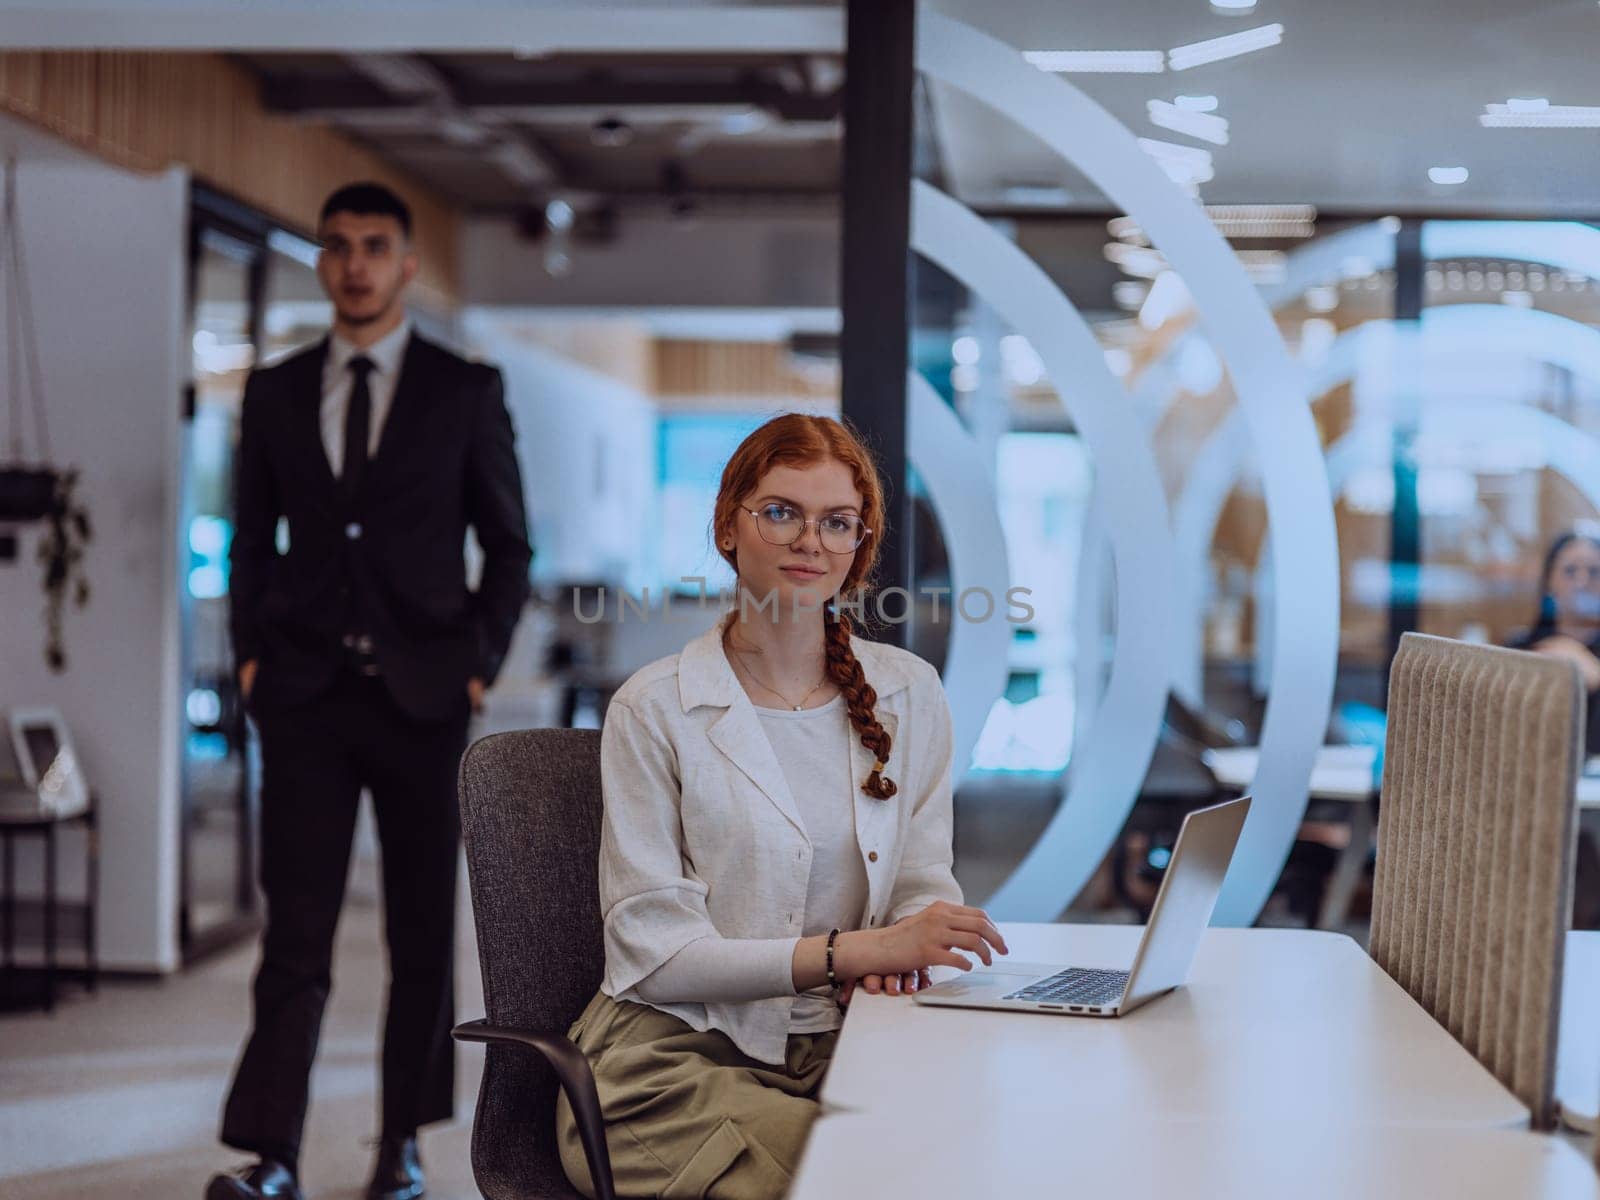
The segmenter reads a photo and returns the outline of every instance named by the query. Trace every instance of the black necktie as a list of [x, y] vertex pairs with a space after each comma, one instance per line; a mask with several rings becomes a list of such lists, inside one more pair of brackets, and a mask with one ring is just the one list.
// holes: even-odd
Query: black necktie
[[359, 490], [368, 455], [371, 401], [369, 377], [374, 368], [374, 362], [363, 354], [351, 359], [347, 365], [354, 377], [349, 397], [345, 424], [341, 488], [346, 495], [353, 497]]

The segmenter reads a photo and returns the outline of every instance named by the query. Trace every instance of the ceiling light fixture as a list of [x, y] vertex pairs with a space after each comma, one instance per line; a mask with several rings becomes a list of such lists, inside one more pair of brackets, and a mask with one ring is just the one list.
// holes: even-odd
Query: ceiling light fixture
[[545, 207], [545, 221], [552, 231], [565, 233], [571, 230], [575, 222], [576, 214], [572, 205], [564, 199], [557, 198], [549, 201]]
[[1247, 14], [1255, 9], [1258, 0], [1210, 0], [1210, 7], [1219, 14], [1232, 16]]
[[1117, 240], [1140, 246], [1147, 246], [1151, 243], [1135, 218], [1128, 216], [1119, 216], [1107, 222], [1108, 233]]
[[1126, 50], [1122, 51], [1100, 50], [1037, 50], [1024, 52], [1023, 56], [1026, 61], [1042, 70], [1055, 73], [1115, 73], [1138, 74], [1160, 73], [1165, 70], [1165, 58], [1161, 51]]
[[1294, 239], [1308, 238], [1314, 235], [1317, 212], [1314, 206], [1305, 204], [1207, 205], [1205, 212], [1222, 234], [1229, 239], [1273, 238]]
[[1214, 95], [1178, 95], [1173, 102], [1175, 107], [1192, 112], [1210, 113], [1215, 111], [1219, 105], [1218, 98]]
[[1541, 104], [1534, 101], [1509, 101], [1503, 104], [1491, 103], [1479, 118], [1480, 124], [1487, 128], [1600, 128], [1600, 106], [1550, 105], [1547, 100]]
[[723, 133], [736, 136], [757, 132], [766, 128], [770, 122], [767, 113], [760, 108], [752, 107], [743, 111], [728, 114], [722, 117], [719, 123], [719, 127]]
[[456, 113], [446, 112], [437, 118], [435, 128], [443, 139], [453, 145], [460, 146], [477, 146], [488, 140], [490, 133], [488, 129], [470, 118]]
[[1210, 151], [1149, 138], [1139, 138], [1138, 144], [1147, 154], [1151, 155], [1174, 182], [1181, 184], [1197, 184], [1207, 182], [1214, 178], [1213, 158]]
[[1151, 122], [1160, 127], [1218, 145], [1227, 145], [1229, 140], [1229, 123], [1227, 119], [1213, 114], [1181, 109], [1175, 105], [1158, 99], [1147, 101], [1147, 111]]
[[609, 116], [598, 119], [590, 128], [590, 140], [595, 145], [610, 148], [626, 146], [634, 140], [634, 131], [631, 125], [620, 117]]
[[1130, 245], [1123, 242], [1112, 242], [1103, 246], [1104, 257], [1129, 275], [1153, 279], [1166, 270], [1168, 265], [1163, 255], [1153, 248]]
[[1307, 310], [1314, 313], [1326, 313], [1336, 310], [1339, 304], [1338, 288], [1328, 285], [1315, 285], [1306, 289], [1303, 297]]
[[1142, 306], [1149, 290], [1148, 285], [1136, 280], [1121, 280], [1113, 283], [1111, 291], [1113, 302], [1126, 311], [1135, 312]]
[[1237, 250], [1235, 255], [1253, 282], [1260, 285], [1281, 283], [1287, 276], [1287, 255], [1281, 250]]
[[1445, 186], [1455, 186], [1465, 183], [1469, 177], [1469, 169], [1463, 166], [1435, 166], [1428, 169], [1428, 177], [1432, 183]]
[[[1306, 204], [1238, 204], [1234, 205], [1208, 205], [1203, 208], [1207, 216], [1224, 236], [1230, 239], [1300, 239], [1315, 236], [1317, 211], [1314, 206]], [[1148, 236], [1133, 217], [1122, 216], [1109, 220], [1106, 227], [1111, 236], [1123, 242], [1141, 246], [1149, 244]]]
[[1233, 34], [1175, 47], [1168, 52], [1167, 61], [1171, 70], [1180, 71], [1241, 55], [1276, 45], [1282, 41], [1284, 26], [1279, 22]]
[[483, 157], [497, 166], [515, 181], [524, 186], [532, 186], [545, 181], [548, 177], [541, 163], [526, 145], [515, 141], [500, 141], [483, 153]]

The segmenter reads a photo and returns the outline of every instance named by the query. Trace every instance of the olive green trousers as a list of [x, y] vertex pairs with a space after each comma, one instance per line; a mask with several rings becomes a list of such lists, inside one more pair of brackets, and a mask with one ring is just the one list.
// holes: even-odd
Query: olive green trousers
[[[664, 1200], [776, 1200], [786, 1192], [818, 1109], [816, 1097], [832, 1055], [838, 1032], [790, 1035], [782, 1066], [748, 1058], [720, 1031], [696, 1032], [678, 1018], [645, 1005], [613, 999], [598, 992], [568, 1034], [585, 1053], [595, 1076], [618, 1197], [660, 1197]], [[594, 1190], [572, 1112], [563, 1094], [558, 1104], [556, 1136], [564, 1169], [575, 1187], [592, 1199]]]

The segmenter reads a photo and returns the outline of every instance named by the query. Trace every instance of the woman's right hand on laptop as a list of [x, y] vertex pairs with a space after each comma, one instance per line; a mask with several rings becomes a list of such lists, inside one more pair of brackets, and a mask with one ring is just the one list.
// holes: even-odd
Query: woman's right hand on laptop
[[[851, 976], [905, 974], [933, 966], [947, 966], [970, 971], [972, 962], [955, 951], [960, 950], [976, 955], [986, 965], [992, 964], [994, 952], [1009, 953], [1003, 937], [983, 909], [938, 901], [888, 927], [876, 930], [865, 930], [842, 936], [839, 942], [851, 959]], [[846, 938], [855, 944], [846, 948]]]

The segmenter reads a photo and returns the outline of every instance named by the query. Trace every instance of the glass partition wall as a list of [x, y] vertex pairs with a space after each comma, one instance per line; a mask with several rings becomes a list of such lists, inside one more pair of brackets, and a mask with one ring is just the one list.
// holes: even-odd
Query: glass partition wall
[[228, 627], [228, 553], [233, 530], [233, 472], [242, 390], [250, 368], [318, 337], [326, 326], [327, 308], [315, 283], [315, 245], [224, 198], [197, 187], [192, 196], [190, 242], [190, 380], [185, 398], [179, 515], [182, 703], [180, 944], [187, 962], [252, 933], [259, 920], [255, 879], [255, 821], [259, 776], [253, 734], [243, 712]]

